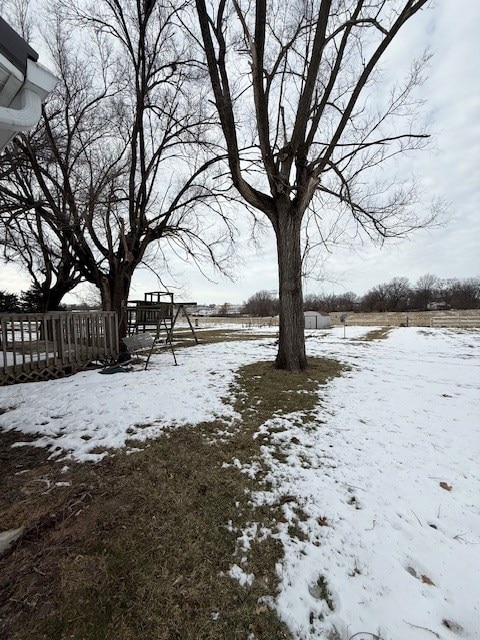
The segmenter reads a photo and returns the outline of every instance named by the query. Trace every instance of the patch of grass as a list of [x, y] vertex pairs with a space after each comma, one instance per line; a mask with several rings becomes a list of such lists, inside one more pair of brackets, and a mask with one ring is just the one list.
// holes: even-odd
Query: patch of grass
[[371, 341], [383, 339], [386, 339], [392, 330], [393, 327], [382, 327], [377, 329], [369, 331], [366, 335], [359, 339], [363, 341]]
[[[12, 449], [8, 446], [18, 434], [2, 434], [3, 480], [9, 491], [2, 493], [1, 515], [8, 527], [26, 526], [27, 533], [0, 561], [0, 637], [6, 640], [176, 640], [245, 640], [252, 633], [257, 640], [279, 640], [291, 637], [285, 627], [263, 602], [263, 597], [275, 595], [277, 580], [275, 565], [282, 557], [282, 544], [270, 537], [253, 540], [245, 563], [237, 538], [251, 521], [272, 531], [282, 519], [282, 505], [254, 507], [250, 500], [251, 492], [261, 488], [261, 469], [255, 480], [231, 463], [236, 458], [243, 464], [261, 461], [260, 448], [269, 438], [253, 438], [265, 419], [293, 411], [308, 411], [316, 405], [318, 387], [342, 370], [334, 360], [312, 360], [307, 371], [296, 374], [279, 371], [267, 362], [241, 368], [235, 382], [236, 406], [242, 418], [230, 428], [229, 438], [220, 436], [228, 427], [220, 421], [174, 430], [153, 441], [132, 443], [142, 450], [129, 456], [125, 450], [117, 451], [97, 464], [69, 464], [68, 471], [61, 473], [62, 463], [48, 462], [46, 450], [26, 447]], [[244, 587], [227, 575], [233, 562], [256, 577], [251, 587]]]
[[[212, 344], [221, 342], [244, 341], [259, 340], [257, 339], [268, 338], [274, 339], [274, 333], [249, 332], [238, 329], [210, 329], [198, 331], [196, 333], [199, 344]], [[196, 344], [193, 336], [189, 330], [181, 330], [174, 333], [174, 338], [173, 343], [174, 349], [189, 347]], [[161, 347], [161, 351], [169, 348], [165, 345]], [[154, 353], [159, 351], [154, 349]]]
[[[249, 446], [241, 435], [220, 445], [210, 440], [209, 429], [181, 429], [149, 443], [142, 452], [129, 456], [122, 452], [95, 465], [73, 465], [67, 475], [77, 492], [87, 493], [89, 497], [74, 507], [66, 494], [50, 494], [50, 505], [59, 516], [50, 521], [51, 509], [31, 518], [31, 537], [22, 539], [13, 552], [0, 560], [0, 636], [6, 640], [49, 639], [107, 640], [192, 638], [246, 638], [254, 627], [257, 638], [289, 638], [287, 632], [269, 608], [256, 613], [259, 597], [273, 593], [273, 579], [264, 577], [273, 570], [282, 550], [271, 540], [257, 554], [259, 578], [247, 589], [226, 575], [233, 562], [241, 562], [235, 555], [239, 531], [253, 516], [246, 492], [252, 481], [234, 467], [223, 468], [223, 463], [231, 460], [240, 447], [246, 452]], [[273, 514], [263, 514], [270, 527], [274, 524]]]
[[331, 592], [328, 587], [328, 584], [324, 576], [320, 575], [317, 580], [315, 584], [309, 586], [309, 591], [312, 596], [317, 599], [325, 601], [330, 611], [334, 611], [334, 605]]
[[301, 528], [298, 522], [294, 522], [288, 525], [288, 534], [290, 538], [299, 540], [300, 541], [307, 541], [308, 537]]
[[[246, 411], [250, 409], [254, 416], [254, 420], [259, 426], [274, 415], [281, 415], [298, 411], [305, 412], [313, 410], [318, 400], [316, 392], [320, 385], [324, 384], [330, 379], [341, 374], [342, 366], [337, 360], [329, 359], [309, 358], [307, 370], [296, 372], [290, 372], [278, 369], [270, 362], [260, 362], [245, 366], [239, 369], [237, 375], [237, 383], [238, 387], [236, 409], [242, 414], [243, 420], [247, 420]], [[252, 416], [247, 419], [252, 420]]]

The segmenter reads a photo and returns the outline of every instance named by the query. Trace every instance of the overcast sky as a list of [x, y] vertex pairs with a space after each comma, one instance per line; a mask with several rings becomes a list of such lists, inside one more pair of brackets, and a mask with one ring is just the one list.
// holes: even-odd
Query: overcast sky
[[[407, 65], [414, 54], [421, 54], [427, 45], [433, 54], [428, 79], [422, 89], [435, 136], [430, 149], [411, 157], [412, 170], [426, 186], [426, 199], [434, 195], [443, 196], [448, 202], [447, 222], [440, 228], [420, 231], [401, 243], [388, 243], [379, 249], [367, 243], [350, 247], [339, 247], [327, 257], [319, 274], [325, 278], [324, 282], [308, 279], [305, 283], [306, 293], [352, 291], [361, 295], [374, 286], [398, 276], [408, 277], [413, 283], [423, 274], [432, 273], [442, 277], [480, 277], [480, 39], [478, 33], [480, 26], [480, 3], [463, 0], [452, 2], [438, 0], [435, 6], [422, 12], [407, 25], [390, 56], [393, 69], [403, 61]], [[215, 284], [208, 281], [193, 268], [178, 267], [178, 285], [185, 288], [186, 297], [199, 302], [241, 302], [260, 289], [276, 291], [278, 287], [276, 255], [272, 232], [264, 238], [261, 252], [243, 242], [236, 279], [233, 283], [212, 274]], [[142, 297], [145, 290], [155, 290], [158, 286], [155, 277], [143, 273], [135, 280], [135, 297]]]
[[[401, 243], [387, 243], [381, 249], [368, 244], [339, 247], [329, 255], [319, 256], [323, 265], [318, 271], [319, 280], [309, 279], [305, 282], [305, 293], [353, 291], [361, 295], [374, 286], [398, 276], [409, 277], [413, 284], [422, 274], [430, 273], [443, 277], [480, 277], [480, 72], [479, 68], [480, 52], [480, 3], [469, 0], [446, 1], [438, 0], [435, 7], [426, 10], [412, 20], [398, 38], [389, 60], [393, 72], [429, 46], [433, 55], [428, 79], [422, 89], [435, 138], [430, 151], [423, 151], [409, 159], [410, 168], [426, 187], [426, 197], [442, 196], [449, 202], [447, 222], [440, 228], [420, 231]], [[261, 250], [249, 245], [246, 232], [239, 240], [238, 249], [241, 258], [233, 269], [236, 275], [234, 283], [208, 270], [210, 282], [193, 266], [175, 261], [170, 265], [175, 277], [163, 275], [163, 282], [181, 298], [204, 303], [241, 303], [258, 290], [265, 289], [276, 293], [278, 286], [275, 245], [272, 232], [263, 237]], [[141, 299], [145, 291], [154, 291], [162, 288], [154, 275], [146, 270], [140, 270], [134, 279], [130, 299]], [[12, 267], [1, 265], [1, 288], [13, 292], [28, 288], [28, 280]], [[241, 220], [246, 214], [239, 209], [238, 215]]]

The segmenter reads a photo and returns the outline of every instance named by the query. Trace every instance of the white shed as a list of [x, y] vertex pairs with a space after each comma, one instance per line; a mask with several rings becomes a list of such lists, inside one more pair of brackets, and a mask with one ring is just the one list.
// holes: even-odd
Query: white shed
[[331, 327], [331, 320], [329, 315], [327, 314], [314, 311], [307, 311], [304, 313], [305, 319], [305, 329], [323, 329]]

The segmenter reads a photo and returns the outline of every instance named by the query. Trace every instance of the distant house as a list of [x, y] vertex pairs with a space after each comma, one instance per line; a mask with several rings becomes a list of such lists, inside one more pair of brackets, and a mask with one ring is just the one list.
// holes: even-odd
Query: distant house
[[194, 315], [202, 317], [213, 316], [217, 313], [216, 312], [217, 308], [215, 304], [204, 305], [202, 304], [197, 304], [196, 309], [193, 313]]
[[53, 89], [57, 81], [56, 77], [46, 69], [38, 64], [38, 55], [0, 16], [0, 152], [17, 133], [28, 130], [35, 126], [40, 119], [42, 102]]
[[427, 306], [427, 310], [431, 311], [444, 310], [449, 310], [451, 307], [444, 301], [439, 300], [441, 301], [433, 301], [428, 303]]
[[313, 311], [304, 311], [305, 321], [305, 329], [323, 329], [331, 327], [331, 320], [329, 315], [325, 313]]

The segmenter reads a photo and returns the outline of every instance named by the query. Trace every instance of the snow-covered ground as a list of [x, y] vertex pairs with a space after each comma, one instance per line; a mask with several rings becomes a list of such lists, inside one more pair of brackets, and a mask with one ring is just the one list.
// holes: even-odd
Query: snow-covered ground
[[[316, 414], [299, 421], [299, 414], [275, 416], [260, 428], [271, 433], [270, 445], [263, 447], [264, 462], [269, 470], [272, 490], [251, 496], [257, 503], [273, 502], [288, 494], [279, 535], [285, 549], [285, 560], [277, 567], [281, 591], [271, 602], [297, 639], [343, 639], [367, 640], [480, 639], [480, 331], [404, 328], [392, 330], [387, 340], [361, 341], [370, 328], [348, 328], [345, 340], [342, 328], [308, 333], [307, 348], [310, 355], [337, 357], [351, 369], [320, 390]], [[236, 415], [228, 402], [229, 387], [237, 367], [257, 360], [272, 359], [276, 349], [272, 338], [249, 342], [234, 342], [194, 347], [177, 352], [179, 367], [175, 367], [170, 353], [154, 357], [149, 370], [104, 376], [93, 370], [61, 380], [0, 388], [0, 408], [9, 410], [0, 415], [0, 427], [39, 435], [36, 444], [49, 447], [60, 459], [68, 455], [81, 460], [96, 460], [103, 454], [91, 452], [124, 445], [127, 438], [151, 437], [171, 425], [179, 427], [220, 416], [231, 422]], [[248, 538], [257, 529], [252, 525], [238, 536], [244, 558], [232, 559], [231, 577], [243, 581], [246, 589], [253, 578], [248, 572]], [[300, 528], [303, 535], [293, 538], [287, 534], [290, 522]], [[276, 445], [288, 456], [283, 464], [273, 454]], [[305, 516], [298, 521], [294, 512], [300, 505]]]

